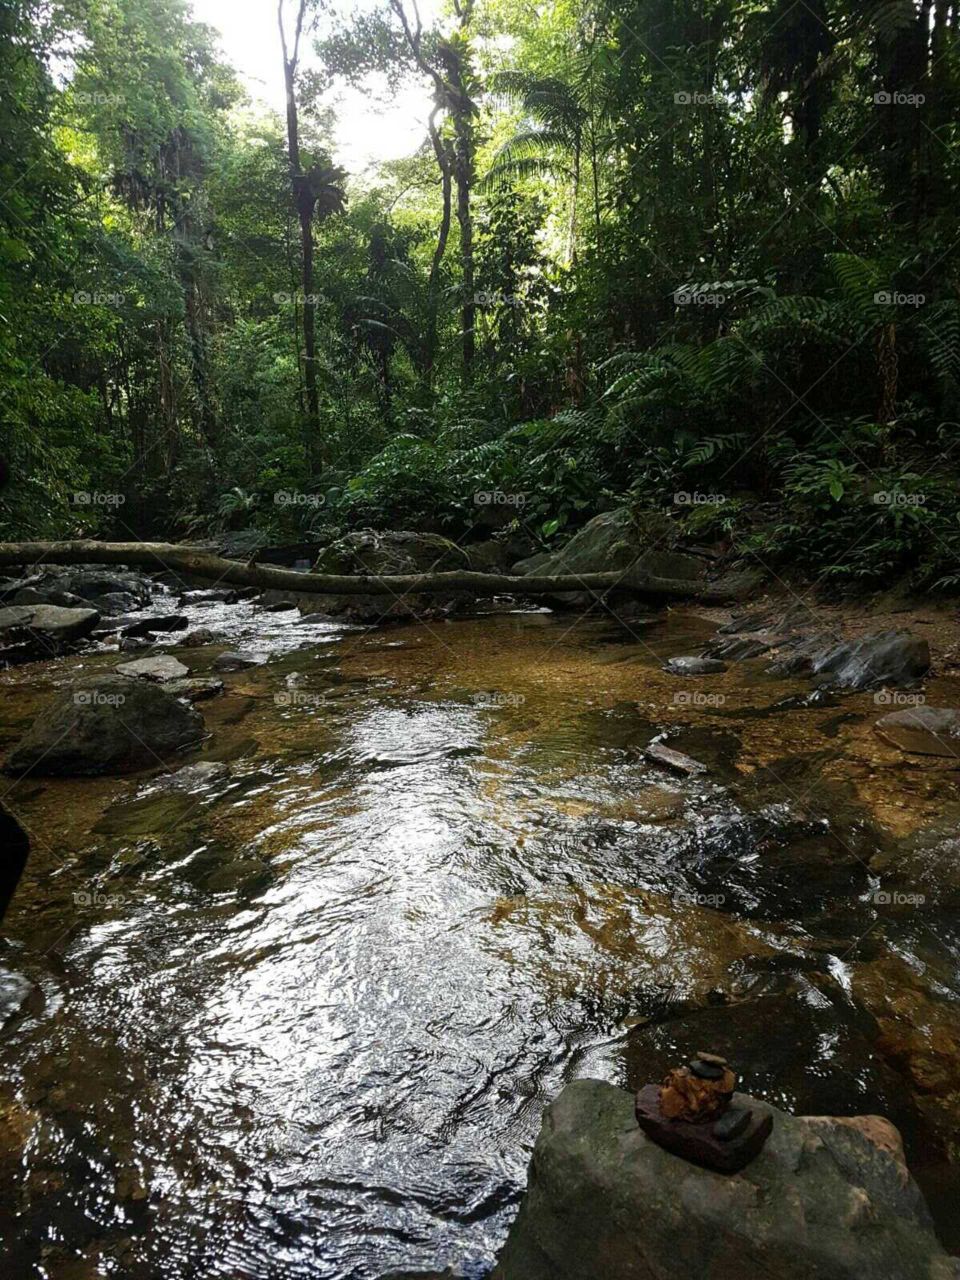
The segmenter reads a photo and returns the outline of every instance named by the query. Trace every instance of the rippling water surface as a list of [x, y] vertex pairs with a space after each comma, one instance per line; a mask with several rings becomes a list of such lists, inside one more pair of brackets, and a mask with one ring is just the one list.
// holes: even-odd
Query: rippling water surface
[[[900, 1123], [944, 1237], [952, 1244], [949, 1089], [921, 1090], [924, 1038], [960, 1033], [955, 900], [937, 879], [920, 906], [877, 906], [878, 868], [960, 814], [955, 774], [940, 768], [905, 767], [873, 738], [870, 695], [810, 706], [808, 684], [774, 680], [745, 665], [711, 681], [677, 681], [658, 670], [663, 657], [697, 650], [712, 626], [680, 612], [641, 630], [536, 611], [370, 631], [300, 621], [243, 605], [195, 609], [193, 620], [271, 656], [263, 665], [225, 677], [227, 693], [200, 705], [210, 735], [198, 757], [225, 768], [179, 787], [162, 771], [124, 779], [20, 780], [7, 799], [34, 836], [32, 858], [0, 941], [0, 988], [9, 1015], [0, 1042], [0, 1217], [11, 1276], [373, 1279], [396, 1269], [443, 1268], [482, 1277], [514, 1216], [542, 1107], [570, 1078], [591, 1073], [634, 1087], [697, 1047], [729, 1051], [755, 1090], [798, 1110], [885, 1111]], [[4, 745], [15, 739], [52, 685], [118, 661], [106, 653], [11, 671], [0, 676]], [[643, 748], [658, 733], [711, 766], [707, 780], [677, 780], [643, 759]], [[223, 645], [177, 653], [201, 674]], [[917, 1025], [921, 1044], [889, 1045]], [[922, 853], [909, 862], [914, 883], [927, 865]]]

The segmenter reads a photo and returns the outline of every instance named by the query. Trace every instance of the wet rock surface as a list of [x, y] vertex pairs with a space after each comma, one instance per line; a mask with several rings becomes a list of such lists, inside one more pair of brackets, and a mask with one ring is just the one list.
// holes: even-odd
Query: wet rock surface
[[[389, 575], [436, 572], [470, 568], [469, 555], [457, 545], [439, 535], [397, 531], [361, 530], [344, 536], [321, 550], [312, 569], [318, 573], [385, 576]], [[448, 595], [419, 596], [408, 594], [402, 597], [353, 595], [347, 596], [324, 595], [315, 599], [314, 604], [322, 603], [322, 612], [329, 616], [342, 616], [354, 621], [372, 623], [430, 616], [450, 607], [460, 598], [455, 592]]]
[[189, 675], [189, 668], [169, 654], [161, 654], [118, 664], [115, 670], [118, 674], [133, 678], [149, 680], [159, 683], [181, 680]]
[[766, 1280], [859, 1280], [866, 1275], [911, 1280], [954, 1280], [958, 1269], [938, 1243], [920, 1192], [892, 1154], [869, 1139], [860, 1128], [827, 1119], [795, 1117], [739, 1093], [734, 1103], [773, 1116], [773, 1131], [761, 1154], [741, 1172], [728, 1176], [706, 1171], [662, 1150], [640, 1132], [633, 1115], [633, 1096], [599, 1080], [582, 1079], [570, 1084], [547, 1110], [531, 1163], [527, 1194], [491, 1280], [630, 1280], [642, 1276], [733, 1280], [748, 1275]]
[[728, 669], [726, 663], [717, 659], [694, 655], [685, 655], [671, 658], [665, 663], [663, 668], [668, 674], [680, 676], [696, 676], [722, 673]]
[[104, 773], [121, 773], [155, 765], [161, 760], [199, 742], [205, 729], [198, 713], [151, 682], [118, 675], [91, 676], [57, 692], [6, 759], [4, 767], [8, 773], [21, 774], [29, 771], [41, 775], [86, 775]]
[[875, 727], [879, 735], [904, 752], [941, 757], [953, 760], [960, 766], [960, 711], [950, 708], [938, 708], [926, 705], [917, 705], [889, 713], [878, 720]]
[[88, 636], [96, 628], [101, 616], [94, 608], [68, 608], [51, 604], [27, 604], [0, 608], [0, 656], [10, 659], [27, 658], [38, 659], [56, 656], [72, 644]]

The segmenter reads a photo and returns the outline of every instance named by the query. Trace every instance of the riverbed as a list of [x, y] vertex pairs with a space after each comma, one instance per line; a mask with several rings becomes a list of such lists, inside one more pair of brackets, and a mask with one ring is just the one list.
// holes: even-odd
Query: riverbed
[[[942, 760], [906, 759], [874, 733], [875, 694], [825, 695], [804, 679], [774, 679], [755, 661], [706, 678], [676, 678], [659, 670], [666, 657], [698, 651], [714, 632], [711, 620], [680, 609], [627, 624], [534, 609], [374, 629], [315, 623], [241, 603], [192, 611], [230, 643], [182, 650], [174, 633], [163, 643], [202, 675], [225, 646], [261, 650], [264, 664], [225, 676], [226, 692], [199, 705], [209, 734], [203, 747], [169, 769], [200, 759], [224, 766], [185, 786], [160, 769], [124, 778], [6, 780], [6, 801], [32, 834], [32, 854], [0, 940], [6, 1019], [0, 1043], [0, 1216], [11, 1277], [372, 1280], [399, 1268], [484, 1276], [515, 1214], [543, 1106], [573, 1077], [592, 1075], [635, 1088], [698, 1049], [719, 1049], [736, 1063], [746, 1088], [800, 1113], [886, 1113], [898, 1124], [945, 1245], [959, 1250], [956, 1116], [960, 1113], [959, 773]], [[116, 665], [119, 655], [103, 651], [0, 673], [0, 747], [12, 744], [56, 684]], [[705, 764], [706, 775], [682, 778], [644, 757], [657, 737]], [[928, 681], [929, 702], [960, 707], [960, 682], [954, 677]]]

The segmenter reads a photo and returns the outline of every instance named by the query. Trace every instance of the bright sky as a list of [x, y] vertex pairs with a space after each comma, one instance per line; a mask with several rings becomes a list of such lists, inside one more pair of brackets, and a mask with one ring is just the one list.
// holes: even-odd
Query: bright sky
[[[388, 98], [381, 85], [371, 84], [369, 93], [343, 87], [328, 100], [336, 106], [335, 160], [356, 175], [370, 164], [411, 154], [426, 136], [426, 120], [431, 106], [428, 88], [419, 80], [409, 88]], [[259, 99], [283, 114], [284, 104], [282, 57], [278, 28], [276, 0], [190, 0], [195, 17], [221, 32], [221, 46], [226, 59], [238, 72], [254, 99]], [[430, 25], [438, 0], [422, 0], [419, 6], [424, 25]], [[303, 51], [303, 64], [308, 67], [317, 65], [308, 40]], [[294, 0], [287, 0], [287, 8], [291, 13], [288, 30], [292, 29]]]

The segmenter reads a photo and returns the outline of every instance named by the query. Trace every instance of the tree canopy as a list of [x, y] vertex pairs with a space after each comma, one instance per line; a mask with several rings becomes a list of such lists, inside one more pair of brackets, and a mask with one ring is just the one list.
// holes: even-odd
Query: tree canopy
[[[902, 572], [939, 591], [960, 583], [960, 350], [958, 134], [960, 5], [940, 0], [570, 0], [534, 7], [516, 0], [451, 0], [426, 24], [413, 0], [377, 0], [357, 15], [304, 0], [280, 3], [275, 55], [288, 87], [286, 118], [253, 107], [209, 28], [195, 21], [185, 0], [9, 0], [0, 11], [0, 481], [0, 537], [195, 537], [251, 522], [292, 540], [357, 525], [427, 528], [470, 539], [515, 527], [543, 546], [603, 507], [624, 502], [662, 509], [704, 540], [727, 539], [767, 566], [877, 585]], [[431, 101], [418, 150], [363, 174], [345, 172], [334, 151], [332, 95], [343, 84], [367, 85], [422, 84]], [[477, 494], [523, 495], [492, 519]]]

